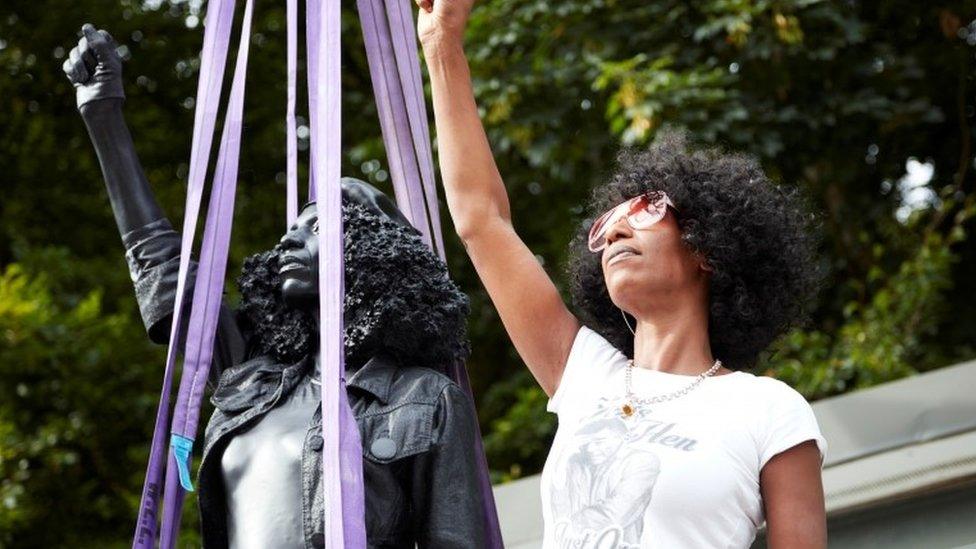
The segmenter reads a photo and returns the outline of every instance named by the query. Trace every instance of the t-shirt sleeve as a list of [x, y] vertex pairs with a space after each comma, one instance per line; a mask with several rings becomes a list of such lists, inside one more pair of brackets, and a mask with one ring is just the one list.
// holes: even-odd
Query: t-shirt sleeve
[[827, 452], [827, 443], [821, 432], [816, 418], [810, 405], [801, 394], [784, 383], [775, 380], [771, 380], [777, 387], [769, 403], [765, 425], [765, 431], [762, 435], [760, 453], [760, 470], [775, 456], [806, 441], [815, 441], [820, 453], [822, 466]]
[[602, 384], [608, 373], [606, 365], [610, 364], [619, 353], [607, 340], [586, 326], [581, 326], [575, 338], [560, 381], [555, 392], [547, 404], [547, 410], [552, 413], [561, 414], [566, 402], [578, 401], [580, 391], [592, 391], [598, 384]]

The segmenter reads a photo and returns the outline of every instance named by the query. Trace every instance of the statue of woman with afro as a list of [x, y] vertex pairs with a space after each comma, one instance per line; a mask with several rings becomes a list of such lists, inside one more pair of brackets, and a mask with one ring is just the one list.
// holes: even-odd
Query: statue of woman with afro
[[[347, 391], [362, 439], [368, 547], [483, 547], [486, 531], [476, 454], [477, 424], [471, 399], [443, 373], [468, 356], [465, 328], [468, 300], [449, 278], [444, 263], [432, 253], [387, 196], [361, 180], [342, 180], [345, 277], [344, 323]], [[238, 310], [221, 307], [211, 373], [213, 413], [206, 429], [198, 486], [204, 548], [302, 548], [323, 546], [323, 515], [322, 450], [318, 352], [318, 221], [315, 203], [308, 204], [277, 245], [246, 260], [238, 283], [242, 298]], [[151, 340], [164, 345], [169, 337], [179, 264], [180, 238], [155, 200], [139, 162], [121, 110], [124, 98], [120, 59], [110, 34], [85, 24], [83, 35], [62, 68], [76, 88], [78, 107], [98, 155], [115, 218], [121, 234], [143, 320]]]

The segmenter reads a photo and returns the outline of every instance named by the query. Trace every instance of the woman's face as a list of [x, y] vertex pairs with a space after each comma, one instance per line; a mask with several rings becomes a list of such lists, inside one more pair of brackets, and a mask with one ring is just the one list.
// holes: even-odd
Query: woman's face
[[281, 278], [281, 288], [282, 296], [287, 304], [292, 307], [309, 310], [318, 306], [318, 221], [316, 204], [310, 204], [304, 209], [285, 235], [281, 238], [278, 248], [280, 252], [278, 272]]
[[640, 311], [640, 303], [646, 303], [649, 295], [678, 294], [695, 290], [707, 282], [706, 266], [681, 240], [681, 233], [673, 210], [668, 208], [665, 217], [647, 229], [634, 230], [623, 217], [607, 230], [606, 236], [607, 246], [602, 252], [601, 261], [606, 285], [613, 303], [625, 311], [633, 313]]

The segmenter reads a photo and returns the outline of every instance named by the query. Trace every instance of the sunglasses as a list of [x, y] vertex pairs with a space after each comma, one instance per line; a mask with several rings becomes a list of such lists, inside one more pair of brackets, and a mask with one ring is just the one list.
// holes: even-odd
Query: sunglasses
[[606, 235], [608, 230], [624, 217], [631, 228], [638, 230], [648, 229], [664, 217], [668, 206], [675, 208], [668, 196], [662, 191], [652, 191], [625, 201], [606, 212], [594, 222], [589, 232], [588, 243], [589, 250], [594, 253], [602, 251], [607, 246]]

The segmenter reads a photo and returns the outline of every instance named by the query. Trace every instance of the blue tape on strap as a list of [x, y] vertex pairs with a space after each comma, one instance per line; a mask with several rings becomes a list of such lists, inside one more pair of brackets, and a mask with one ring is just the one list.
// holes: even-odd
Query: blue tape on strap
[[178, 470], [180, 483], [183, 489], [189, 492], [193, 492], [194, 488], [191, 480], [190, 471], [190, 459], [192, 454], [193, 440], [175, 433], [171, 435], [171, 446], [176, 462]]

